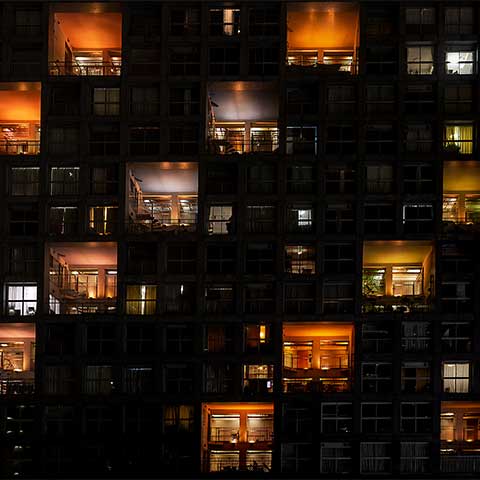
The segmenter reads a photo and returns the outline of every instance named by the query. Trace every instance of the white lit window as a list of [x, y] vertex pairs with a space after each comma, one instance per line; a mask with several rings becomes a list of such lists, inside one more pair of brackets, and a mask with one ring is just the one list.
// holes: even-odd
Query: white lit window
[[444, 362], [442, 368], [443, 376], [443, 391], [446, 393], [469, 393], [470, 365], [468, 362]]
[[470, 75], [474, 73], [474, 67], [475, 51], [472, 49], [459, 51], [460, 50], [451, 51], [447, 51], [445, 59], [446, 73], [449, 74], [466, 75]]
[[26, 284], [9, 284], [7, 287], [7, 313], [9, 316], [32, 315], [36, 314], [37, 306], [37, 287], [34, 283], [30, 285]]

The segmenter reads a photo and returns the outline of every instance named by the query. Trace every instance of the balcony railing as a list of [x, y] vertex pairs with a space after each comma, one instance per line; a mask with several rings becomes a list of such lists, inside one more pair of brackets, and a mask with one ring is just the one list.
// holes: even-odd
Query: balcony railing
[[480, 212], [474, 211], [466, 211], [464, 217], [460, 217], [457, 213], [453, 213], [449, 211], [444, 211], [442, 215], [442, 222], [450, 222], [458, 224], [480, 224]]
[[351, 380], [348, 378], [332, 378], [315, 380], [311, 378], [284, 378], [283, 383], [283, 387], [284, 393], [309, 393], [313, 392], [330, 393], [348, 392], [351, 388]]
[[126, 225], [128, 233], [139, 234], [157, 232], [180, 231], [191, 232], [195, 232], [197, 227], [197, 215], [195, 214], [187, 218], [181, 219], [175, 219], [161, 220], [157, 219], [151, 220], [129, 220]]
[[235, 305], [233, 299], [217, 299], [219, 298], [212, 299], [206, 298], [205, 303], [205, 309], [206, 313], [215, 314], [225, 314], [234, 313], [235, 309]]
[[257, 138], [253, 138], [249, 141], [222, 139], [214, 139], [210, 138], [207, 143], [208, 147], [208, 153], [224, 155], [255, 153], [274, 153], [279, 149], [278, 133], [274, 134], [271, 139]]
[[391, 312], [404, 313], [427, 312], [431, 311], [432, 305], [431, 300], [422, 295], [410, 295], [406, 296], [363, 296], [362, 311], [364, 313], [382, 313]]
[[231, 441], [238, 442], [240, 434], [239, 431], [228, 427], [210, 427], [210, 441], [213, 442], [233, 442]]
[[[18, 375], [14, 373], [10, 378], [5, 378], [5, 375], [0, 376], [0, 395], [30, 395], [34, 393], [34, 378], [14, 378]], [[33, 372], [21, 372], [20, 375], [27, 373], [31, 373], [32, 377], [33, 377]]]
[[40, 152], [40, 140], [0, 140], [0, 155], [38, 155]]
[[49, 313], [53, 315], [68, 315], [91, 314], [114, 314], [116, 311], [116, 298], [110, 299], [94, 299], [52, 301], [50, 303]]
[[315, 73], [321, 75], [341, 74], [346, 75], [356, 75], [358, 72], [358, 62], [353, 61], [341, 63], [330, 63], [332, 64], [320, 63], [316, 59], [302, 58], [291, 61], [287, 61], [287, 72], [296, 73]]
[[247, 442], [269, 442], [273, 441], [273, 428], [269, 427], [260, 427], [256, 428], [247, 430]]
[[440, 460], [440, 471], [443, 473], [480, 473], [480, 455], [441, 455]]
[[49, 63], [49, 74], [52, 76], [119, 76], [121, 73], [121, 64], [116, 64], [109, 62], [98, 62], [85, 64], [81, 64], [76, 62], [62, 62], [54, 61]]

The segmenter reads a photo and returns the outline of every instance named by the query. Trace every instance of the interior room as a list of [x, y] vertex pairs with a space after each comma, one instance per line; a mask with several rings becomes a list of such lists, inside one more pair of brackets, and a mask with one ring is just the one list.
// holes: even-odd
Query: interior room
[[357, 53], [359, 42], [359, 9], [358, 4], [351, 2], [317, 2], [299, 3], [289, 2], [287, 8], [287, 65], [291, 67], [318, 68], [319, 72], [333, 73], [337, 72], [356, 73]]
[[128, 165], [127, 179], [129, 192], [127, 210], [129, 230], [140, 233], [144, 232], [180, 229], [185, 230], [195, 229], [197, 221], [198, 203], [198, 164], [191, 162], [157, 162], [153, 163], [137, 163]]
[[450, 449], [459, 454], [478, 453], [480, 450], [480, 402], [464, 401], [441, 402], [440, 435], [442, 443], [442, 453], [447, 453]]
[[353, 343], [354, 329], [352, 324], [331, 323], [324, 322], [320, 323], [285, 324], [283, 328], [283, 388], [285, 393], [310, 391], [331, 392], [347, 391], [350, 387], [353, 352]]
[[2, 323], [0, 326], [0, 395], [11, 394], [20, 394], [33, 393], [34, 381], [35, 339], [35, 325], [32, 323]]
[[369, 241], [364, 243], [363, 258], [363, 278], [362, 283], [364, 300], [375, 310], [378, 306], [378, 311], [388, 309], [406, 312], [411, 308], [422, 309], [422, 305], [426, 307], [432, 299], [434, 294], [434, 277], [435, 273], [434, 250], [432, 242], [424, 241]]
[[122, 58], [122, 16], [118, 6], [113, 3], [103, 3], [94, 2], [82, 4], [78, 3], [61, 3], [52, 5], [50, 15], [49, 44], [49, 71], [51, 75], [80, 75], [113, 76], [120, 75]]
[[5, 82], [0, 84], [0, 154], [7, 155], [35, 155], [40, 153], [40, 120], [41, 98], [41, 84], [38, 82]]
[[49, 308], [50, 314], [77, 314], [100, 313], [114, 313], [116, 309], [117, 283], [117, 245], [113, 242], [85, 242], [83, 243], [57, 243], [48, 245], [49, 271]]
[[271, 468], [272, 446], [274, 426], [274, 406], [270, 403], [210, 403], [202, 405], [202, 463], [204, 472], [225, 472], [246, 471], [269, 472]]
[[208, 89], [209, 108], [208, 113], [208, 145], [212, 153], [225, 154], [237, 154], [253, 152], [275, 152], [278, 148], [278, 129], [277, 124], [279, 104], [275, 84], [271, 82], [255, 82], [237, 81], [235, 82], [213, 82], [209, 84]]
[[444, 161], [443, 182], [443, 213], [442, 218], [444, 222], [472, 224], [476, 224], [480, 223], [480, 165], [475, 161]]

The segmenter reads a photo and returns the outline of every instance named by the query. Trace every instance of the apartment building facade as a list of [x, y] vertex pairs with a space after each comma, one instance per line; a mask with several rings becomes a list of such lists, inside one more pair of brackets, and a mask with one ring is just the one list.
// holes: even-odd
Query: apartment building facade
[[305, 1], [1, 2], [0, 7], [0, 180], [1, 184], [0, 263], [0, 477], [309, 477], [468, 478], [480, 474], [480, 347], [479, 258], [480, 188], [479, 3], [450, 1]]

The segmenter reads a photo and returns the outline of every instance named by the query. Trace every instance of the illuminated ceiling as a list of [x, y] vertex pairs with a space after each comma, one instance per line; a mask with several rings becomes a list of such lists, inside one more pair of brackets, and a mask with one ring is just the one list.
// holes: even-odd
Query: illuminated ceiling
[[5, 341], [9, 339], [22, 338], [28, 338], [35, 339], [35, 325], [32, 323], [2, 323], [0, 326], [0, 340]]
[[57, 243], [50, 248], [58, 254], [63, 254], [66, 262], [70, 265], [81, 266], [89, 266], [93, 267], [103, 265], [109, 266], [117, 264], [117, 247], [115, 242], [86, 242], [84, 243]]
[[0, 121], [40, 121], [41, 95], [39, 83], [11, 82], [13, 83], [0, 83]]
[[480, 193], [480, 166], [477, 161], [463, 161], [461, 162], [453, 161], [444, 162], [443, 183], [443, 188], [444, 192], [463, 192]]
[[354, 3], [338, 2], [313, 2], [311, 3], [289, 3], [287, 17], [288, 31], [288, 44], [290, 49], [353, 49], [357, 42], [359, 12], [358, 5]]
[[370, 265], [403, 264], [415, 264], [422, 263], [427, 256], [432, 250], [432, 243], [423, 241], [406, 241], [397, 240], [393, 241], [373, 241], [365, 242], [363, 253], [363, 265]]
[[278, 120], [278, 92], [273, 83], [245, 82], [215, 82], [209, 85], [209, 94], [212, 101], [216, 120], [220, 122], [269, 121]]
[[55, 13], [54, 17], [55, 21], [59, 22], [61, 29], [75, 49], [95, 50], [108, 49], [120, 49], [122, 44], [122, 15], [119, 13]]
[[220, 411], [232, 412], [247, 411], [257, 412], [260, 411], [273, 412], [275, 406], [271, 403], [242, 402], [236, 403], [231, 403], [212, 403], [204, 404], [203, 406], [211, 411], [219, 412]]
[[476, 411], [480, 410], [480, 401], [476, 402], [468, 401], [450, 401], [448, 402], [441, 402], [441, 410], [444, 411], [449, 410], [447, 411], [458, 410], [463, 410], [467, 409], [476, 410]]
[[324, 323], [320, 324], [316, 323], [308, 324], [292, 324], [283, 324], [283, 334], [284, 338], [291, 337], [308, 337], [310, 338], [327, 337], [332, 339], [347, 338], [351, 337], [353, 330], [353, 326], [349, 324], [342, 324]]
[[134, 176], [139, 181], [143, 194], [194, 193], [198, 192], [198, 167], [196, 163], [190, 163], [184, 162], [180, 163], [166, 162], [157, 162], [153, 163], [136, 163], [130, 166]]

